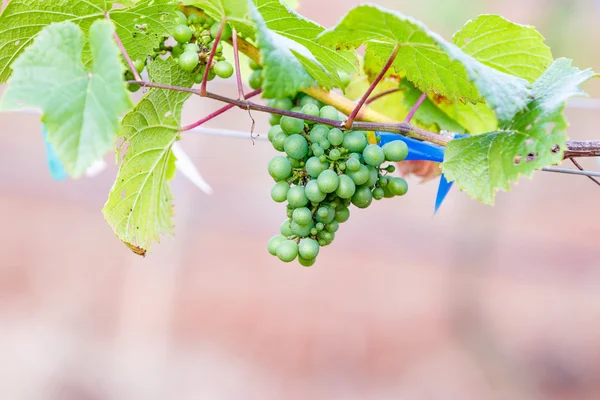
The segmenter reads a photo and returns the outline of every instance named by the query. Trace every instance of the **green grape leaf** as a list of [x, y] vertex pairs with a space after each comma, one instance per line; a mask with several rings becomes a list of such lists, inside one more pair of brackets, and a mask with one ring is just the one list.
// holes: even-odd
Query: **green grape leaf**
[[227, 18], [228, 23], [233, 27], [241, 34], [247, 37], [253, 37], [256, 32], [255, 26], [250, 19], [250, 11], [248, 5], [248, 0], [183, 0], [181, 4], [188, 6], [194, 6], [203, 10], [210, 17], [217, 21]]
[[89, 69], [81, 62], [84, 43], [83, 31], [70, 21], [51, 25], [43, 29], [34, 42], [13, 64], [14, 72], [8, 83], [8, 87], [0, 103], [0, 110], [10, 110], [33, 107], [41, 109], [43, 113], [42, 120], [46, 125], [48, 136], [67, 172], [74, 177], [80, 177], [93, 162], [104, 155], [115, 142], [120, 114], [128, 110], [132, 105], [123, 77], [124, 68], [119, 50], [112, 37], [114, 30], [112, 22], [101, 20], [92, 24], [89, 34], [89, 45], [92, 56], [92, 64]]
[[[159, 241], [161, 234], [172, 234], [172, 217], [173, 211], [172, 196], [168, 182], [173, 178], [175, 171], [175, 157], [172, 152], [172, 146], [179, 138], [179, 131], [182, 106], [191, 94], [187, 93], [158, 89], [151, 89], [136, 107], [124, 117], [120, 134], [128, 144], [127, 151], [122, 161], [115, 181], [103, 210], [105, 218], [116, 234], [128, 246], [143, 252], [150, 249], [153, 242]], [[158, 58], [149, 65], [150, 81], [176, 86], [191, 87], [193, 83], [190, 74], [184, 72], [172, 58], [165, 60]]]
[[464, 27], [453, 36], [453, 43], [466, 53], [484, 64], [506, 73], [526, 79], [531, 83], [540, 77], [553, 61], [552, 55], [549, 47], [544, 44], [544, 38], [534, 27], [517, 24], [496, 15], [482, 15], [477, 18], [468, 22]]
[[397, 74], [403, 74], [420, 90], [427, 93], [432, 92], [453, 100], [469, 101], [475, 103], [485, 100], [488, 105], [495, 113], [500, 121], [509, 121], [517, 113], [526, 107], [531, 85], [524, 79], [509, 75], [483, 64], [431, 31], [422, 23], [396, 12], [371, 5], [360, 5], [349, 12], [336, 27], [321, 33], [319, 40], [322, 44], [338, 49], [349, 48], [357, 48], [366, 42], [367, 52], [376, 62], [372, 61], [367, 65], [380, 71], [391, 55], [394, 48], [398, 46], [398, 54], [391, 66]]
[[509, 190], [511, 182], [517, 181], [520, 175], [530, 177], [534, 171], [562, 161], [567, 138], [566, 131], [568, 124], [563, 113], [565, 103], [570, 97], [584, 94], [578, 86], [595, 75], [591, 70], [581, 71], [571, 66], [571, 60], [562, 58], [556, 60], [534, 84], [532, 93], [533, 99], [528, 105], [527, 109], [520, 113], [511, 121], [500, 126], [504, 130], [466, 138], [457, 139], [450, 142], [446, 150], [444, 163], [442, 165], [446, 178], [450, 181], [455, 181], [459, 188], [468, 192], [472, 197], [486, 204], [493, 204], [496, 190]]
[[[65, 21], [71, 21], [78, 24], [86, 33], [95, 20], [105, 18], [105, 13], [111, 10], [114, 2], [103, 0], [73, 1], [68, 0], [11, 0], [0, 16], [0, 83], [6, 82], [11, 73], [10, 65], [33, 41], [43, 28], [48, 25]], [[154, 48], [158, 47], [163, 37], [168, 37], [174, 26], [176, 6], [169, 0], [140, 0], [131, 8], [119, 8], [111, 12], [111, 18], [115, 21], [116, 31], [132, 59], [143, 59], [152, 53]], [[85, 48], [83, 54], [84, 61], [88, 61], [90, 57], [89, 50]]]
[[313, 58], [309, 51], [302, 45], [271, 30], [267, 26], [262, 16], [254, 4], [249, 0], [249, 5], [251, 9], [251, 15], [257, 27], [257, 36], [258, 46], [260, 50], [263, 67], [263, 96], [266, 98], [272, 98], [293, 97], [302, 89], [307, 88], [315, 84], [314, 80], [301, 63], [294, 55], [293, 51], [309, 59]]
[[312, 76], [316, 79], [320, 86], [329, 89], [342, 86], [338, 73], [343, 72], [349, 74], [357, 71], [357, 64], [356, 53], [351, 51], [336, 51], [320, 44], [315, 40], [325, 30], [322, 26], [301, 16], [278, 0], [254, 0], [254, 1], [268, 28], [280, 35], [298, 43], [308, 50], [313, 57], [308, 57], [292, 48], [292, 50], [302, 64]]

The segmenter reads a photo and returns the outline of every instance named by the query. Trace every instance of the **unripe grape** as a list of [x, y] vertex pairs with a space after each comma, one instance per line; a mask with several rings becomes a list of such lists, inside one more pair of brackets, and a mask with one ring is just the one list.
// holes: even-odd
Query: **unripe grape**
[[307, 160], [305, 167], [307, 173], [313, 178], [318, 178], [319, 175], [324, 171], [328, 169], [329, 165], [328, 163], [324, 163], [319, 160], [320, 159], [316, 157], [312, 157]]
[[311, 218], [311, 220], [310, 224], [306, 225], [299, 224], [295, 221], [292, 221], [290, 225], [291, 229], [294, 234], [295, 235], [301, 237], [305, 237], [303, 238], [310, 236], [311, 231], [314, 226], [314, 224]]
[[[288, 156], [298, 160], [303, 158], [307, 156], [308, 150], [308, 143], [306, 139], [302, 136], [298, 134], [293, 134], [287, 137], [284, 143], [284, 149]], [[283, 124], [283, 119], [282, 122], [282, 129], [285, 130]]]
[[219, 61], [214, 65], [213, 69], [216, 75], [223, 79], [227, 79], [233, 75], [234, 69], [232, 65], [227, 61]]
[[335, 220], [333, 220], [325, 226], [325, 228], [328, 232], [333, 233], [337, 232], [339, 229], [339, 223]]
[[176, 16], [175, 23], [178, 25], [185, 25], [188, 23], [188, 19], [184, 13], [180, 11], [176, 11]]
[[287, 116], [283, 116], [281, 119], [280, 124], [283, 131], [289, 135], [298, 134], [302, 133], [304, 129], [304, 120], [292, 117]]
[[305, 207], [308, 203], [308, 199], [305, 193], [304, 187], [300, 186], [291, 187], [287, 194], [287, 199], [290, 206], [294, 208]]
[[278, 182], [272, 187], [271, 194], [272, 199], [276, 202], [281, 203], [287, 200], [287, 193], [290, 189], [290, 185], [286, 182], [285, 181], [281, 181], [279, 182]]
[[187, 25], [181, 24], [177, 26], [176, 27], [173, 33], [173, 38], [179, 43], [183, 43], [181, 44], [188, 42], [192, 37], [192, 31]]
[[379, 173], [377, 169], [371, 166], [367, 167], [369, 171], [369, 179], [364, 185], [372, 188], [373, 187], [377, 184], [379, 177]]
[[[226, 23], [223, 29], [221, 36], [221, 41], [225, 41], [229, 40], [232, 36], [232, 29], [229, 24]], [[216, 23], [212, 25], [210, 29], [210, 33], [213, 38], [216, 38], [221, 23]]]
[[350, 210], [346, 207], [342, 207], [344, 208], [337, 209], [335, 213], [335, 220], [339, 223], [343, 223], [347, 221], [349, 219], [350, 215]]
[[317, 204], [321, 202], [326, 198], [326, 194], [321, 191], [316, 180], [311, 180], [306, 184], [305, 189], [305, 194], [309, 200], [313, 203], [317, 203]]
[[396, 140], [385, 144], [382, 148], [384, 152], [386, 160], [393, 162], [397, 162], [402, 161], [407, 158], [408, 152], [408, 147], [406, 143], [401, 140]]
[[286, 179], [291, 176], [292, 168], [290, 162], [286, 157], [280, 156], [276, 156], [269, 162], [268, 167], [268, 171], [275, 181], [281, 181]]
[[325, 193], [331, 193], [335, 191], [338, 187], [339, 183], [339, 178], [337, 174], [332, 170], [323, 171], [318, 177], [317, 182], [320, 190]]
[[345, 199], [351, 198], [354, 194], [356, 190], [356, 186], [354, 182], [348, 175], [343, 174], [339, 176], [339, 185], [335, 192], [340, 198]]
[[332, 146], [338, 146], [342, 144], [343, 142], [344, 135], [342, 131], [338, 128], [333, 128], [329, 131], [328, 135], [328, 139]]
[[321, 147], [325, 150], [328, 150], [331, 146], [330, 142], [326, 139], [322, 139], [319, 143], [320, 147]]
[[299, 160], [294, 159], [290, 157], [287, 157], [290, 162], [290, 163], [292, 166], [292, 168], [300, 168], [304, 166], [303, 162], [302, 162]]
[[353, 172], [357, 172], [360, 168], [361, 164], [359, 160], [356, 158], [349, 158], [346, 162], [346, 166], [348, 171]]
[[292, 217], [293, 221], [294, 221], [300, 225], [308, 225], [312, 223], [313, 219], [312, 213], [309, 208], [303, 207], [302, 208], [298, 208], [293, 211], [293, 215]]
[[377, 185], [382, 188], [385, 188], [387, 186], [388, 182], [388, 178], [385, 176], [381, 176], [378, 180]]
[[200, 50], [199, 46], [195, 43], [185, 43], [187, 44], [183, 45], [184, 52], [193, 52], [198, 53]]
[[173, 46], [171, 52], [172, 57], [176, 59], [180, 57], [184, 52], [183, 46], [180, 44], [176, 44], [178, 45]]
[[315, 226], [316, 228], [319, 232], [323, 230], [325, 226], [324, 223], [320, 222], [318, 222]]
[[273, 139], [277, 133], [283, 132], [280, 126], [281, 125], [274, 125], [269, 129], [267, 137], [268, 137], [268, 140], [272, 142], [273, 140]]
[[282, 98], [272, 99], [271, 99], [267, 101], [267, 106], [283, 110], [289, 110], [293, 107], [293, 103], [291, 99], [287, 97]]
[[302, 113], [316, 117], [319, 117], [319, 113], [320, 111], [317, 105], [309, 103], [309, 104], [304, 105], [301, 110]]
[[339, 71], [338, 73], [341, 83], [341, 88], [344, 89], [348, 86], [351, 81], [351, 75], [348, 74], [342, 71]]
[[272, 237], [271, 237], [269, 241], [268, 242], [268, 251], [271, 255], [276, 256], [277, 254], [277, 249], [278, 245], [288, 239], [284, 236], [280, 235], [276, 235]]
[[328, 244], [332, 242], [333, 238], [333, 234], [325, 230], [322, 230], [324, 231], [319, 232], [317, 236], [319, 239], [323, 240]]
[[383, 149], [379, 146], [375, 144], [371, 144], [366, 146], [362, 153], [365, 163], [371, 166], [377, 167], [381, 165], [385, 160], [385, 154]]
[[270, 114], [269, 119], [269, 123], [271, 126], [278, 125], [279, 125], [281, 118], [281, 116], [276, 114]]
[[385, 194], [383, 189], [379, 187], [380, 188], [375, 188], [372, 193], [375, 200], [381, 200], [384, 196]]
[[250, 60], [249, 63], [250, 68], [255, 71], [261, 69], [261, 68], [260, 64], [259, 64], [253, 60]]
[[197, 84], [201, 84], [203, 80], [203, 72], [198, 72], [200, 73], [196, 73], [193, 78], [195, 83]]
[[280, 227], [280, 231], [281, 235], [286, 236], [284, 237], [289, 237], [293, 236], [293, 233], [291, 229], [291, 221], [289, 220], [287, 220], [283, 222]]
[[135, 68], [138, 73], [142, 73], [145, 67], [145, 63], [143, 60], [139, 60], [139, 59], [133, 62]]
[[389, 173], [391, 173], [395, 172], [396, 168], [394, 165], [389, 165], [386, 167], [386, 171]]
[[307, 238], [301, 240], [299, 244], [299, 253], [300, 257], [308, 260], [315, 259], [318, 255], [320, 248], [317, 241], [313, 239]]
[[253, 72], [250, 76], [248, 81], [251, 88], [256, 90], [262, 87], [263, 81], [262, 69], [258, 69]]
[[302, 107], [308, 104], [313, 104], [318, 106], [319, 105], [319, 101], [316, 99], [308, 95], [302, 93], [299, 104]]
[[347, 148], [351, 152], [362, 153], [365, 148], [368, 144], [368, 142], [364, 134], [358, 131], [352, 131], [345, 134], [343, 141], [343, 147]]
[[192, 72], [197, 66], [199, 61], [198, 54], [193, 52], [184, 52], [179, 58], [179, 62], [178, 60], [179, 65], [184, 71], [188, 72]]
[[340, 159], [341, 155], [339, 150], [337, 149], [332, 149], [329, 154], [329, 157], [332, 161], [336, 161]]
[[320, 113], [320, 117], [326, 119], [333, 120], [337, 121], [339, 118], [339, 113], [334, 107], [330, 106], [326, 106], [321, 108]]
[[396, 177], [394, 177], [389, 180], [387, 188], [388, 188], [391, 193], [397, 196], [402, 196], [407, 193], [408, 188], [408, 184], [407, 183], [404, 179]]
[[302, 257], [299, 256], [298, 259], [299, 264], [305, 267], [309, 267], [315, 264], [316, 260], [316, 258], [310, 259], [306, 259]]
[[321, 140], [326, 139], [327, 139], [329, 131], [328, 127], [324, 125], [316, 125], [311, 129], [310, 134], [310, 139], [314, 144], [318, 144]]
[[279, 259], [284, 262], [290, 262], [294, 260], [298, 255], [298, 246], [296, 242], [291, 240], [285, 240], [278, 245], [276, 253]]
[[274, 137], [273, 136], [272, 144], [274, 148], [278, 151], [283, 152], [284, 150], [284, 143], [288, 136], [283, 132], [278, 132], [280, 133], [276, 133]]
[[367, 166], [361, 164], [358, 171], [354, 172], [352, 172], [348, 171], [347, 174], [354, 182], [357, 186], [365, 184], [369, 179], [370, 177], [370, 171]]
[[324, 151], [317, 143], [313, 143], [311, 147], [313, 152], [313, 154], [315, 157], [319, 157], [324, 156]]
[[187, 21], [189, 25], [192, 25], [200, 23], [201, 19], [199, 15], [195, 14], [190, 14], [189, 18], [188, 16], [188, 21]]
[[352, 198], [352, 202], [356, 207], [361, 208], [366, 208], [372, 203], [373, 197], [370, 189], [366, 186], [361, 186], [356, 189], [356, 192]]

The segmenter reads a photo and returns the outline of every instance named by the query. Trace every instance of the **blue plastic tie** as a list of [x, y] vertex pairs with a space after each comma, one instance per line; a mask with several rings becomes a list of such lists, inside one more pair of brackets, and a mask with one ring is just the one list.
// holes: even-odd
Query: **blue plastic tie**
[[[401, 140], [407, 144], [409, 150], [406, 160], [423, 161], [443, 162], [445, 149], [444, 147], [410, 138], [401, 135], [388, 132], [375, 132], [381, 139], [380, 146], [395, 140]], [[443, 202], [446, 198], [453, 185], [453, 181], [449, 183], [442, 172], [435, 201], [434, 214], [438, 212]], [[460, 138], [468, 136], [456, 134], [455, 138]]]
[[48, 133], [46, 129], [45, 124], [42, 124], [43, 132], [43, 136], [45, 144], [46, 150], [47, 162], [52, 178], [53, 179], [58, 181], [65, 180], [68, 176], [65, 170], [54, 149], [53, 145], [49, 142], [47, 137]]

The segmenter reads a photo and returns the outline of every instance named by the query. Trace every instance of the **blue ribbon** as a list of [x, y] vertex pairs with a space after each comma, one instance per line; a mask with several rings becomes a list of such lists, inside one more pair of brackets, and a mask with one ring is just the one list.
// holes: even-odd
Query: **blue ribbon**
[[47, 137], [48, 133], [46, 129], [45, 124], [42, 124], [44, 142], [45, 142], [47, 162], [51, 175], [53, 179], [58, 181], [65, 180], [68, 176], [65, 170], [54, 149], [53, 145], [49, 142]]
[[[401, 135], [388, 132], [377, 132], [375, 134], [381, 138], [380, 145], [381, 146], [392, 141], [401, 140], [407, 144], [409, 151], [406, 160], [423, 161], [443, 162], [445, 149], [444, 147], [410, 138]], [[447, 196], [453, 185], [453, 181], [449, 183], [442, 172], [435, 201], [434, 214], [437, 213], [443, 202]], [[468, 135], [456, 135], [455, 138], [460, 138]]]

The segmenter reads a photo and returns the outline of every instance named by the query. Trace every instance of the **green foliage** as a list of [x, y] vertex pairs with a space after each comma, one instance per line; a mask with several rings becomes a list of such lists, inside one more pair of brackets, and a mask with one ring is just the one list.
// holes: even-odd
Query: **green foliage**
[[[179, 138], [179, 130], [182, 106], [190, 93], [152, 89], [131, 112], [124, 117], [120, 134], [127, 144], [127, 151], [123, 159], [115, 182], [103, 211], [107, 221], [121, 240], [127, 244], [146, 250], [150, 249], [153, 242], [158, 240], [161, 233], [172, 233], [172, 216], [173, 212], [172, 197], [168, 183], [173, 178], [175, 170], [175, 159], [171, 149], [173, 145]], [[150, 78], [155, 82], [172, 85], [191, 87], [193, 83], [190, 76], [180, 69], [173, 59], [165, 60], [158, 59], [149, 65]]]
[[114, 144], [121, 114], [132, 106], [123, 78], [124, 68], [120, 60], [120, 53], [112, 37], [113, 27], [109, 21], [97, 21], [90, 27], [89, 44], [92, 56], [92, 65], [88, 70], [81, 60], [84, 40], [82, 29], [70, 21], [47, 26], [13, 65], [15, 71], [9, 81], [8, 87], [0, 103], [0, 109], [5, 110], [33, 107], [41, 109], [43, 113], [42, 118], [49, 132], [49, 138], [65, 168], [74, 177], [80, 177], [93, 162], [104, 155]]
[[227, 18], [228, 23], [234, 27], [239, 33], [247, 37], [252, 37], [256, 34], [256, 29], [250, 18], [250, 11], [248, 5], [248, 0], [183, 0], [182, 4], [189, 6], [195, 6], [203, 10], [209, 16], [217, 21]]
[[475, 103], [485, 100], [489, 107], [493, 109], [499, 120], [506, 121], [514, 114], [526, 107], [531, 88], [526, 80], [504, 73], [483, 64], [431, 31], [423, 24], [402, 14], [370, 5], [362, 5], [351, 10], [336, 27], [324, 32], [318, 41], [335, 48], [356, 48], [366, 43], [367, 53], [372, 55], [377, 62], [369, 63], [370, 67], [380, 71], [391, 55], [394, 47], [398, 46], [399, 50], [392, 67], [398, 74], [403, 74], [422, 91], [436, 93], [452, 100], [469, 101]]
[[453, 43], [466, 53], [481, 62], [500, 71], [526, 79], [532, 83], [539, 78], [552, 62], [553, 58], [549, 47], [545, 45], [543, 36], [532, 27], [516, 24], [496, 15], [482, 15], [474, 20], [470, 21], [459, 31], [453, 36]]
[[[49, 24], [70, 21], [74, 22], [87, 32], [94, 21], [105, 17], [105, 13], [111, 11], [110, 16], [116, 25], [116, 31], [133, 59], [144, 59], [158, 47], [163, 38], [167, 36], [174, 26], [176, 6], [169, 0], [139, 0], [131, 8], [119, 8], [112, 11], [113, 1], [103, 0], [76, 1], [66, 0], [11, 0], [0, 16], [0, 83], [5, 82], [10, 75], [10, 67], [12, 63], [33, 41], [42, 29]], [[85, 49], [83, 55], [84, 62], [90, 59], [89, 50]]]
[[447, 147], [443, 169], [449, 181], [455, 180], [458, 186], [483, 203], [492, 204], [497, 190], [509, 190], [511, 182], [516, 181], [520, 175], [530, 176], [535, 170], [561, 162], [565, 148], [567, 122], [563, 114], [564, 104], [570, 97], [583, 94], [578, 86], [595, 74], [589, 70], [581, 71], [571, 66], [571, 59], [558, 59], [550, 67], [534, 84], [532, 95], [534, 100], [530, 101], [526, 110], [515, 116], [512, 121], [502, 126], [504, 130], [471, 137], [453, 140]]

